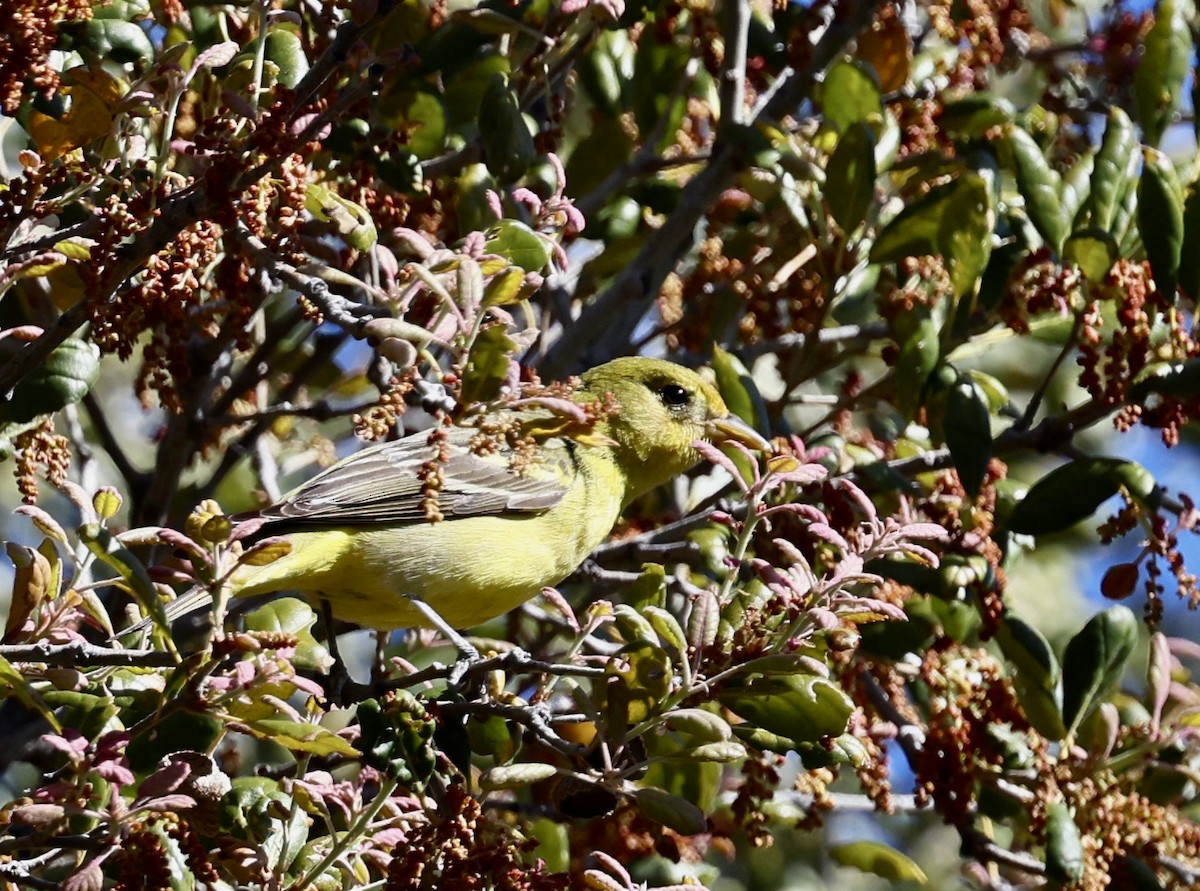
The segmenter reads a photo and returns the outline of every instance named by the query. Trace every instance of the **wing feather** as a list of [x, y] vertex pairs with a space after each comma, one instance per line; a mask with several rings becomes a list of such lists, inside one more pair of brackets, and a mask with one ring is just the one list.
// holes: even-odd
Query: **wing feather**
[[[438, 447], [430, 445], [427, 431], [363, 450], [339, 462], [286, 495], [282, 500], [259, 513], [272, 525], [346, 525], [403, 524], [425, 521], [419, 469], [436, 455]], [[506, 513], [542, 512], [560, 502], [572, 476], [570, 449], [550, 446], [542, 450], [548, 459], [541, 465], [517, 474], [510, 465], [511, 455], [503, 452], [481, 457], [469, 451], [466, 445], [473, 431], [456, 428], [450, 431], [448, 459], [442, 464], [443, 488], [438, 494], [438, 508], [446, 518]]]

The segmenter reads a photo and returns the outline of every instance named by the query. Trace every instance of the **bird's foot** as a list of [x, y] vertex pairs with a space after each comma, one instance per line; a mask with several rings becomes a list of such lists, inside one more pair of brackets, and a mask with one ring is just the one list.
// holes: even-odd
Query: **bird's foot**
[[458, 651], [458, 658], [451, 667], [447, 677], [448, 686], [457, 688], [473, 669], [482, 663], [484, 659], [476, 648], [461, 637], [453, 643]]

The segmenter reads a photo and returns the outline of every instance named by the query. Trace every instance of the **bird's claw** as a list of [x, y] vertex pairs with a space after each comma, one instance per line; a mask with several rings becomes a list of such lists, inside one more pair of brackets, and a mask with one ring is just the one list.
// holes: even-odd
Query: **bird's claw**
[[477, 649], [465, 641], [456, 644], [458, 651], [458, 657], [450, 669], [447, 679], [448, 686], [457, 687], [473, 668], [482, 662], [483, 658]]

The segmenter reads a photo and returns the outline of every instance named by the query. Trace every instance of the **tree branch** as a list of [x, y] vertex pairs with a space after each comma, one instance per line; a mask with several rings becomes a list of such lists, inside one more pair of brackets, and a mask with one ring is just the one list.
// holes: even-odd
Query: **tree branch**
[[746, 161], [748, 131], [793, 113], [815, 85], [821, 72], [842, 53], [847, 43], [870, 22], [882, 0], [869, 0], [845, 5], [850, 9], [844, 19], [833, 23], [814, 47], [811, 62], [805, 70], [781, 74], [773, 94], [744, 126], [728, 119], [722, 121], [708, 165], [683, 188], [676, 207], [658, 231], [648, 238], [636, 258], [613, 281], [547, 349], [537, 364], [542, 373], [555, 377], [602, 362], [620, 353], [627, 345], [635, 328], [655, 299], [664, 280], [693, 243], [696, 225], [723, 190], [727, 188]]
[[167, 652], [155, 650], [116, 649], [86, 643], [54, 644], [44, 642], [35, 644], [0, 645], [0, 656], [13, 663], [38, 663], [50, 665], [71, 667], [92, 666], [148, 667], [170, 667], [177, 664], [177, 659]]

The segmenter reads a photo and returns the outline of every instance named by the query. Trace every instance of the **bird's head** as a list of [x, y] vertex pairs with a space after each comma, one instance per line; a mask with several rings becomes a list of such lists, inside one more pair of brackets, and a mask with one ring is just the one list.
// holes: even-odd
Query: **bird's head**
[[717, 443], [734, 440], [761, 451], [770, 447], [763, 437], [729, 411], [718, 390], [693, 371], [665, 360], [626, 356], [585, 371], [579, 398], [600, 400], [609, 394], [620, 410], [605, 420], [600, 431], [613, 441], [614, 456], [630, 479], [627, 501], [693, 467], [702, 457], [692, 444], [701, 439]]

